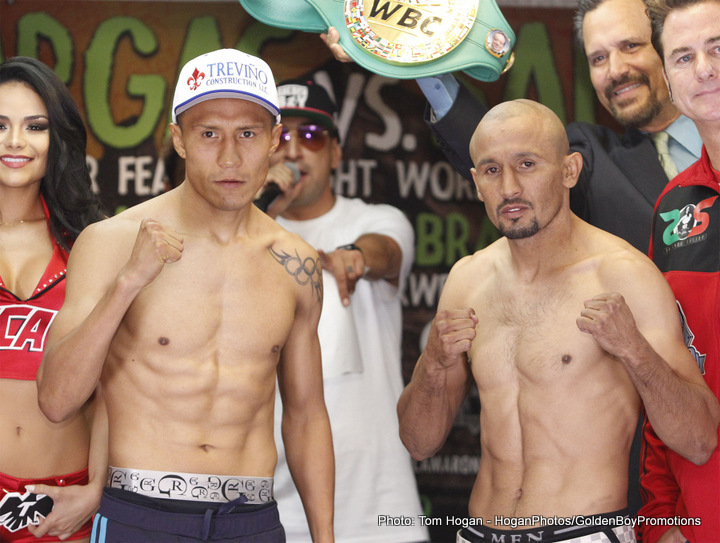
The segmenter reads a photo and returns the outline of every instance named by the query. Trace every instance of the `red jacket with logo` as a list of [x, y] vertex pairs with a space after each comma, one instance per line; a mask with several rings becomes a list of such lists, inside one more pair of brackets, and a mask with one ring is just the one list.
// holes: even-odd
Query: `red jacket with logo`
[[53, 255], [42, 277], [28, 300], [22, 300], [8, 290], [0, 276], [0, 378], [23, 380], [35, 380], [38, 369], [42, 360], [48, 329], [63, 302], [65, 295], [65, 274], [68, 255], [53, 241]]
[[[717, 397], [720, 392], [720, 375], [717, 368], [720, 348], [720, 174], [712, 169], [704, 147], [701, 159], [670, 182], [657, 201], [653, 220], [650, 256], [669, 282], [678, 302], [685, 342], [699, 366], [709, 387]], [[690, 543], [720, 542], [720, 451], [716, 449], [706, 464], [698, 466], [669, 449], [659, 440], [646, 419], [641, 457], [641, 491], [645, 504], [639, 513], [640, 521], [638, 536], [645, 543], [657, 541], [669, 526], [655, 526], [659, 518], [673, 519]]]

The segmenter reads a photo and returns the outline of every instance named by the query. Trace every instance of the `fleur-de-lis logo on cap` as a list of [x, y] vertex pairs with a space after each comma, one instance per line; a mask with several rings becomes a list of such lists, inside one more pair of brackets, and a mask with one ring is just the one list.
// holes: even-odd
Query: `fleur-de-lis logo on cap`
[[190, 78], [189, 77], [187, 83], [190, 88], [190, 90], [194, 91], [200, 86], [202, 81], [205, 77], [204, 72], [200, 72], [196, 67]]

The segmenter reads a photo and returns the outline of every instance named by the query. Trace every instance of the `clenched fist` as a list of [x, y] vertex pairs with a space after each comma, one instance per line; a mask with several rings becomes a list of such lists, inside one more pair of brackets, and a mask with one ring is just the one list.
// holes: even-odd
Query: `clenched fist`
[[141, 224], [138, 233], [131, 255], [122, 273], [130, 277], [141, 286], [145, 286], [151, 283], [160, 273], [166, 264], [176, 262], [181, 259], [183, 248], [183, 237], [173, 229], [162, 225], [153, 219], [144, 219]]
[[432, 323], [428, 341], [424, 351], [425, 356], [435, 361], [445, 368], [453, 366], [460, 362], [464, 363], [467, 359], [466, 354], [469, 350], [476, 335], [475, 327], [479, 321], [473, 308], [449, 310], [438, 311]]

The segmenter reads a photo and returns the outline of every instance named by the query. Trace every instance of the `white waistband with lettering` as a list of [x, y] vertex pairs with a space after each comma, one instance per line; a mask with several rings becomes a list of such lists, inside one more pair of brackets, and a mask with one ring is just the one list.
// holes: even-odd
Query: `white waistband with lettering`
[[267, 503], [273, 500], [273, 478], [199, 474], [118, 468], [110, 466], [108, 470], [107, 486], [137, 493], [145, 496], [165, 499], [204, 502], [226, 503], [245, 495], [247, 504], [258, 504]]

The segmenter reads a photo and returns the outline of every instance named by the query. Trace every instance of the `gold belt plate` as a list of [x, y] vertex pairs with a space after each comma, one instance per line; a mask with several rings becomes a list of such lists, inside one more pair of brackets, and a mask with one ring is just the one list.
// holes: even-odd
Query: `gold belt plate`
[[423, 63], [439, 59], [453, 50], [466, 38], [474, 24], [478, 9], [478, 0], [345, 0], [345, 18], [348, 30], [355, 41], [369, 53], [389, 63], [398, 64], [412, 64]]

